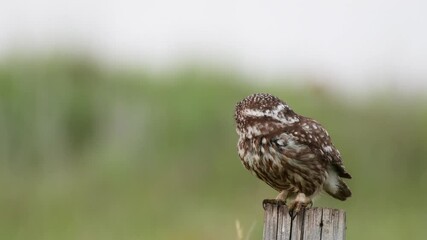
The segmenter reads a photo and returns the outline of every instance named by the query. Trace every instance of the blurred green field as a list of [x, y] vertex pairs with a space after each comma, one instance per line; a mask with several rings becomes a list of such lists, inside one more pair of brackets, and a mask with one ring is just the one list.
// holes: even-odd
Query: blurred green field
[[[244, 169], [237, 156], [233, 114], [235, 102], [254, 92], [269, 92], [286, 100], [298, 113], [318, 119], [329, 131], [342, 154], [348, 171], [353, 175], [353, 180], [347, 181], [353, 192], [353, 197], [344, 203], [325, 195], [316, 200], [315, 205], [342, 208], [347, 211], [347, 239], [427, 239], [427, 211], [427, 98], [402, 97], [392, 93], [382, 92], [360, 101], [349, 101], [317, 86], [292, 87], [284, 81], [266, 86], [248, 84], [243, 76], [230, 71], [211, 70], [198, 67], [153, 74], [142, 70], [111, 69], [89, 60], [55, 57], [37, 60], [7, 59], [0, 64], [0, 239], [81, 239], [238, 239], [234, 222], [238, 219], [248, 240], [261, 239], [263, 219], [262, 199], [276, 197], [275, 192]], [[253, 231], [248, 231], [254, 223]]]

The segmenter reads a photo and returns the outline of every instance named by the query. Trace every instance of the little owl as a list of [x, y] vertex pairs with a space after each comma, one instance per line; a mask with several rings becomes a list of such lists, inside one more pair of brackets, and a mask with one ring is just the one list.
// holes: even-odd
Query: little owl
[[322, 189], [335, 198], [343, 200], [351, 196], [351, 191], [341, 178], [351, 178], [351, 176], [345, 169], [339, 152], [332, 143], [328, 132], [315, 120], [297, 114], [284, 102], [275, 96], [260, 93], [248, 96], [236, 105], [235, 112], [236, 130], [239, 136], [238, 147], [238, 154], [244, 166], [255, 175], [280, 193], [275, 200], [286, 202], [288, 198], [293, 200], [289, 207], [291, 212], [297, 213], [312, 204], [312, 198]]

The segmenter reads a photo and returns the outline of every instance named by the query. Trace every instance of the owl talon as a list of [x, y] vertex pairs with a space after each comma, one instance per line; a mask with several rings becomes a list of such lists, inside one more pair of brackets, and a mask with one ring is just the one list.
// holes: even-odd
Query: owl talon
[[266, 199], [264, 200], [263, 201], [263, 206], [267, 205], [265, 204], [281, 205], [286, 205], [286, 202], [280, 199]]
[[299, 193], [294, 201], [289, 208], [289, 213], [292, 219], [300, 213], [300, 212], [312, 207], [313, 203], [311, 199], [305, 196], [305, 194], [301, 193]]
[[286, 201], [288, 196], [288, 191], [284, 190], [282, 190], [278, 195], [276, 198], [277, 201], [283, 202], [284, 205], [286, 205]]
[[292, 220], [293, 219], [299, 214], [299, 213], [304, 211], [304, 210], [308, 208], [306, 204], [301, 202], [294, 202], [290, 207], [289, 214]]

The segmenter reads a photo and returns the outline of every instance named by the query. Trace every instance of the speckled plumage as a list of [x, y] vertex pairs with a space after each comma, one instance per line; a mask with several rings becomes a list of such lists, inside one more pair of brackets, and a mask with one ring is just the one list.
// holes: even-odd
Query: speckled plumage
[[344, 200], [352, 194], [341, 178], [351, 178], [350, 174], [346, 172], [339, 152], [332, 143], [329, 134], [317, 121], [297, 114], [282, 100], [269, 94], [253, 94], [240, 101], [236, 106], [235, 112], [236, 130], [239, 136], [238, 147], [238, 154], [244, 166], [259, 178], [281, 193], [278, 198], [286, 198], [300, 194], [306, 196], [309, 200], [322, 189], [337, 199]]

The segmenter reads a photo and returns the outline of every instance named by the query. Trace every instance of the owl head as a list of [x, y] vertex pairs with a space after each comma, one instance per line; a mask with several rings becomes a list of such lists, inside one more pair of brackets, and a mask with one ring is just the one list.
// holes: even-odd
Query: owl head
[[257, 93], [249, 96], [237, 103], [234, 116], [236, 123], [236, 129], [238, 134], [250, 137], [259, 135], [266, 134], [276, 129], [299, 121], [298, 116], [285, 102], [270, 94], [262, 93]]

